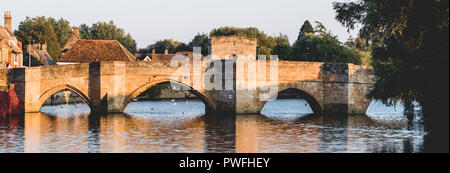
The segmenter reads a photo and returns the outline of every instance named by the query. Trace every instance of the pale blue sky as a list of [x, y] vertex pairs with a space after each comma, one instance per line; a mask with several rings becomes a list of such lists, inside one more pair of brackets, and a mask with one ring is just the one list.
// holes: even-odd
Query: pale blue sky
[[[337, 0], [157, 0], [120, 0], [79, 0], [75, 1], [59, 0], [12, 0], [2, 2], [0, 12], [3, 16], [4, 11], [11, 11], [13, 18], [13, 29], [17, 28], [18, 24], [28, 16], [33, 17], [42, 15], [57, 18], [64, 18], [70, 21], [72, 25], [79, 25], [85, 23], [90, 25], [98, 21], [106, 21], [113, 20], [119, 27], [123, 28], [135, 38], [139, 49], [159, 40], [167, 38], [189, 42], [197, 32], [209, 33], [211, 29], [223, 26], [250, 27], [256, 27], [270, 35], [281, 33], [287, 34], [292, 45], [297, 37], [300, 27], [306, 19], [310, 20], [314, 25], [313, 21], [321, 21], [333, 34], [337, 35], [341, 41], [345, 41], [349, 36], [347, 29], [334, 19], [335, 13], [332, 7], [332, 2]], [[0, 21], [3, 26], [3, 17]]]

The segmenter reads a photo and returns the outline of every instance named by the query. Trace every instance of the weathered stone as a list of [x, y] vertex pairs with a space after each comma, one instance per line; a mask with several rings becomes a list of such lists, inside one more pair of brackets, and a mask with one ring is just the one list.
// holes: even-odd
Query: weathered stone
[[[122, 112], [131, 101], [142, 93], [158, 84], [170, 82], [174, 82], [184, 87], [204, 102], [208, 112], [213, 110], [240, 113], [259, 113], [267, 101], [276, 98], [279, 92], [293, 89], [308, 101], [313, 110], [317, 113], [348, 114], [364, 114], [371, 100], [366, 97], [373, 84], [374, 78], [371, 67], [361, 66], [350, 64], [338, 64], [318, 62], [311, 62], [264, 60], [258, 60], [248, 57], [256, 57], [256, 40], [233, 36], [228, 37], [212, 38], [210, 44], [210, 51], [215, 57], [198, 62], [190, 62], [189, 66], [197, 68], [181, 68], [176, 65], [172, 67], [170, 62], [158, 61], [132, 62], [114, 61], [54, 66], [13, 69], [7, 70], [6, 85], [13, 84], [18, 97], [26, 112], [39, 112], [44, 101], [60, 90], [67, 89], [77, 93], [91, 108], [92, 112], [106, 112], [111, 113]], [[0, 87], [5, 88], [5, 70], [0, 70]], [[209, 88], [209, 83], [219, 82], [218, 88]], [[236, 59], [226, 55], [231, 55], [241, 57]]]
[[[58, 66], [49, 66], [15, 69], [9, 69], [7, 77], [8, 84], [14, 84], [19, 99], [24, 106], [26, 112], [39, 112], [42, 105], [50, 96], [59, 91], [67, 89], [76, 93], [91, 106], [92, 110], [107, 112], [122, 112], [126, 106], [130, 102], [140, 94], [157, 84], [169, 82], [175, 82], [187, 87], [204, 101], [207, 107], [212, 110], [231, 111], [238, 113], [259, 113], [267, 100], [261, 100], [261, 96], [271, 94], [264, 87], [276, 86], [276, 93], [292, 88], [304, 91], [309, 98], [309, 102], [317, 103], [321, 112], [330, 113], [364, 114], [371, 100], [365, 97], [372, 87], [373, 76], [369, 67], [358, 66], [351, 64], [337, 64], [302, 62], [295, 62], [277, 61], [277, 81], [270, 81], [270, 73], [267, 73], [265, 80], [261, 80], [260, 76], [253, 77], [229, 72], [231, 76], [222, 78], [222, 90], [206, 90], [204, 81], [213, 77], [205, 74], [206, 66], [202, 65], [201, 73], [194, 73], [190, 71], [186, 73], [176, 73], [179, 69], [163, 63], [121, 62], [105, 62], [86, 64], [78, 64]], [[236, 71], [252, 72], [247, 65], [236, 65]], [[202, 79], [201, 86], [194, 87], [193, 80], [197, 75]], [[225, 82], [232, 82], [232, 88], [225, 88]], [[266, 68], [270, 70], [270, 61], [266, 61]], [[253, 63], [250, 61], [240, 61], [237, 63]], [[4, 69], [1, 80], [5, 78]], [[227, 72], [221, 75], [226, 76]]]

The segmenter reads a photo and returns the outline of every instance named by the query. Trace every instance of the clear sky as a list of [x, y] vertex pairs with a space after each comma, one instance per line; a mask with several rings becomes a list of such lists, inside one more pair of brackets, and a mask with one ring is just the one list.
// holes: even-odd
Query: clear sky
[[[335, 20], [335, 13], [332, 7], [332, 2], [341, 0], [156, 0], [79, 0], [75, 1], [59, 0], [8, 0], [1, 3], [0, 12], [3, 16], [4, 11], [11, 11], [13, 19], [13, 29], [17, 29], [18, 24], [28, 16], [50, 16], [56, 18], [63, 18], [69, 20], [72, 25], [79, 25], [83, 23], [90, 25], [96, 22], [113, 20], [115, 24], [124, 29], [136, 40], [138, 48], [142, 48], [159, 40], [169, 38], [189, 43], [196, 33], [209, 33], [212, 29], [222, 26], [249, 27], [256, 27], [270, 35], [281, 33], [287, 34], [292, 45], [298, 35], [299, 29], [305, 20], [310, 20], [314, 27], [314, 21], [320, 21], [334, 34], [338, 36], [339, 40], [344, 41], [349, 37], [348, 30]], [[0, 20], [3, 26], [3, 17]]]

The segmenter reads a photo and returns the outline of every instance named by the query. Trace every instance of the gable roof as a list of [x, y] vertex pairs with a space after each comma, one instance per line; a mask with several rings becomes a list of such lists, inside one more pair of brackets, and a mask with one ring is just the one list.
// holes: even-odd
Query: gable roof
[[0, 26], [0, 40], [1, 42], [5, 42], [5, 45], [9, 46], [14, 52], [18, 53], [22, 53], [22, 49], [21, 48], [18, 44], [18, 42], [16, 36], [11, 32], [4, 28], [5, 27]]
[[[179, 52], [175, 54], [148, 54], [147, 56], [151, 58], [152, 61], [171, 61], [172, 59], [173, 58], [178, 55], [183, 55], [191, 61], [193, 60], [194, 54], [191, 52]], [[203, 60], [204, 56], [200, 54], [201, 60]]]
[[151, 61], [152, 59], [148, 56], [147, 56], [141, 61]]
[[79, 40], [71, 46], [73, 47], [67, 51], [57, 62], [71, 62], [88, 63], [96, 61], [129, 61], [133, 62], [136, 61], [136, 57], [134, 56], [124, 47], [116, 40]]
[[62, 52], [65, 52], [71, 48], [72, 48], [72, 47], [76, 42], [80, 40], [80, 38], [77, 34], [73, 34], [68, 40], [66, 44], [65, 45], [62, 50], [64, 51]]
[[46, 50], [42, 50], [32, 49], [30, 51], [31, 56], [35, 58], [35, 59], [39, 61], [39, 63], [40, 63], [45, 66], [51, 65], [55, 65], [54, 61], [53, 60]]

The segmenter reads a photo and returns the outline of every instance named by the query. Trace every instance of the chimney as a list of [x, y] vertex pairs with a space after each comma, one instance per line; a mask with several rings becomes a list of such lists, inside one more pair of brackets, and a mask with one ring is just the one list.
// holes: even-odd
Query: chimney
[[7, 30], [10, 32], [11, 32], [11, 27], [12, 29], [11, 22], [11, 13], [10, 11], [6, 11], [4, 14], [4, 26], [6, 29]]
[[41, 45], [41, 49], [39, 50], [43, 51], [47, 51], [47, 44], [45, 43]]
[[152, 55], [155, 55], [155, 49], [152, 50]]
[[75, 26], [73, 27], [72, 28], [73, 32], [78, 38], [79, 36], [79, 28]]
[[164, 54], [168, 54], [168, 49], [166, 48], [164, 52]]

